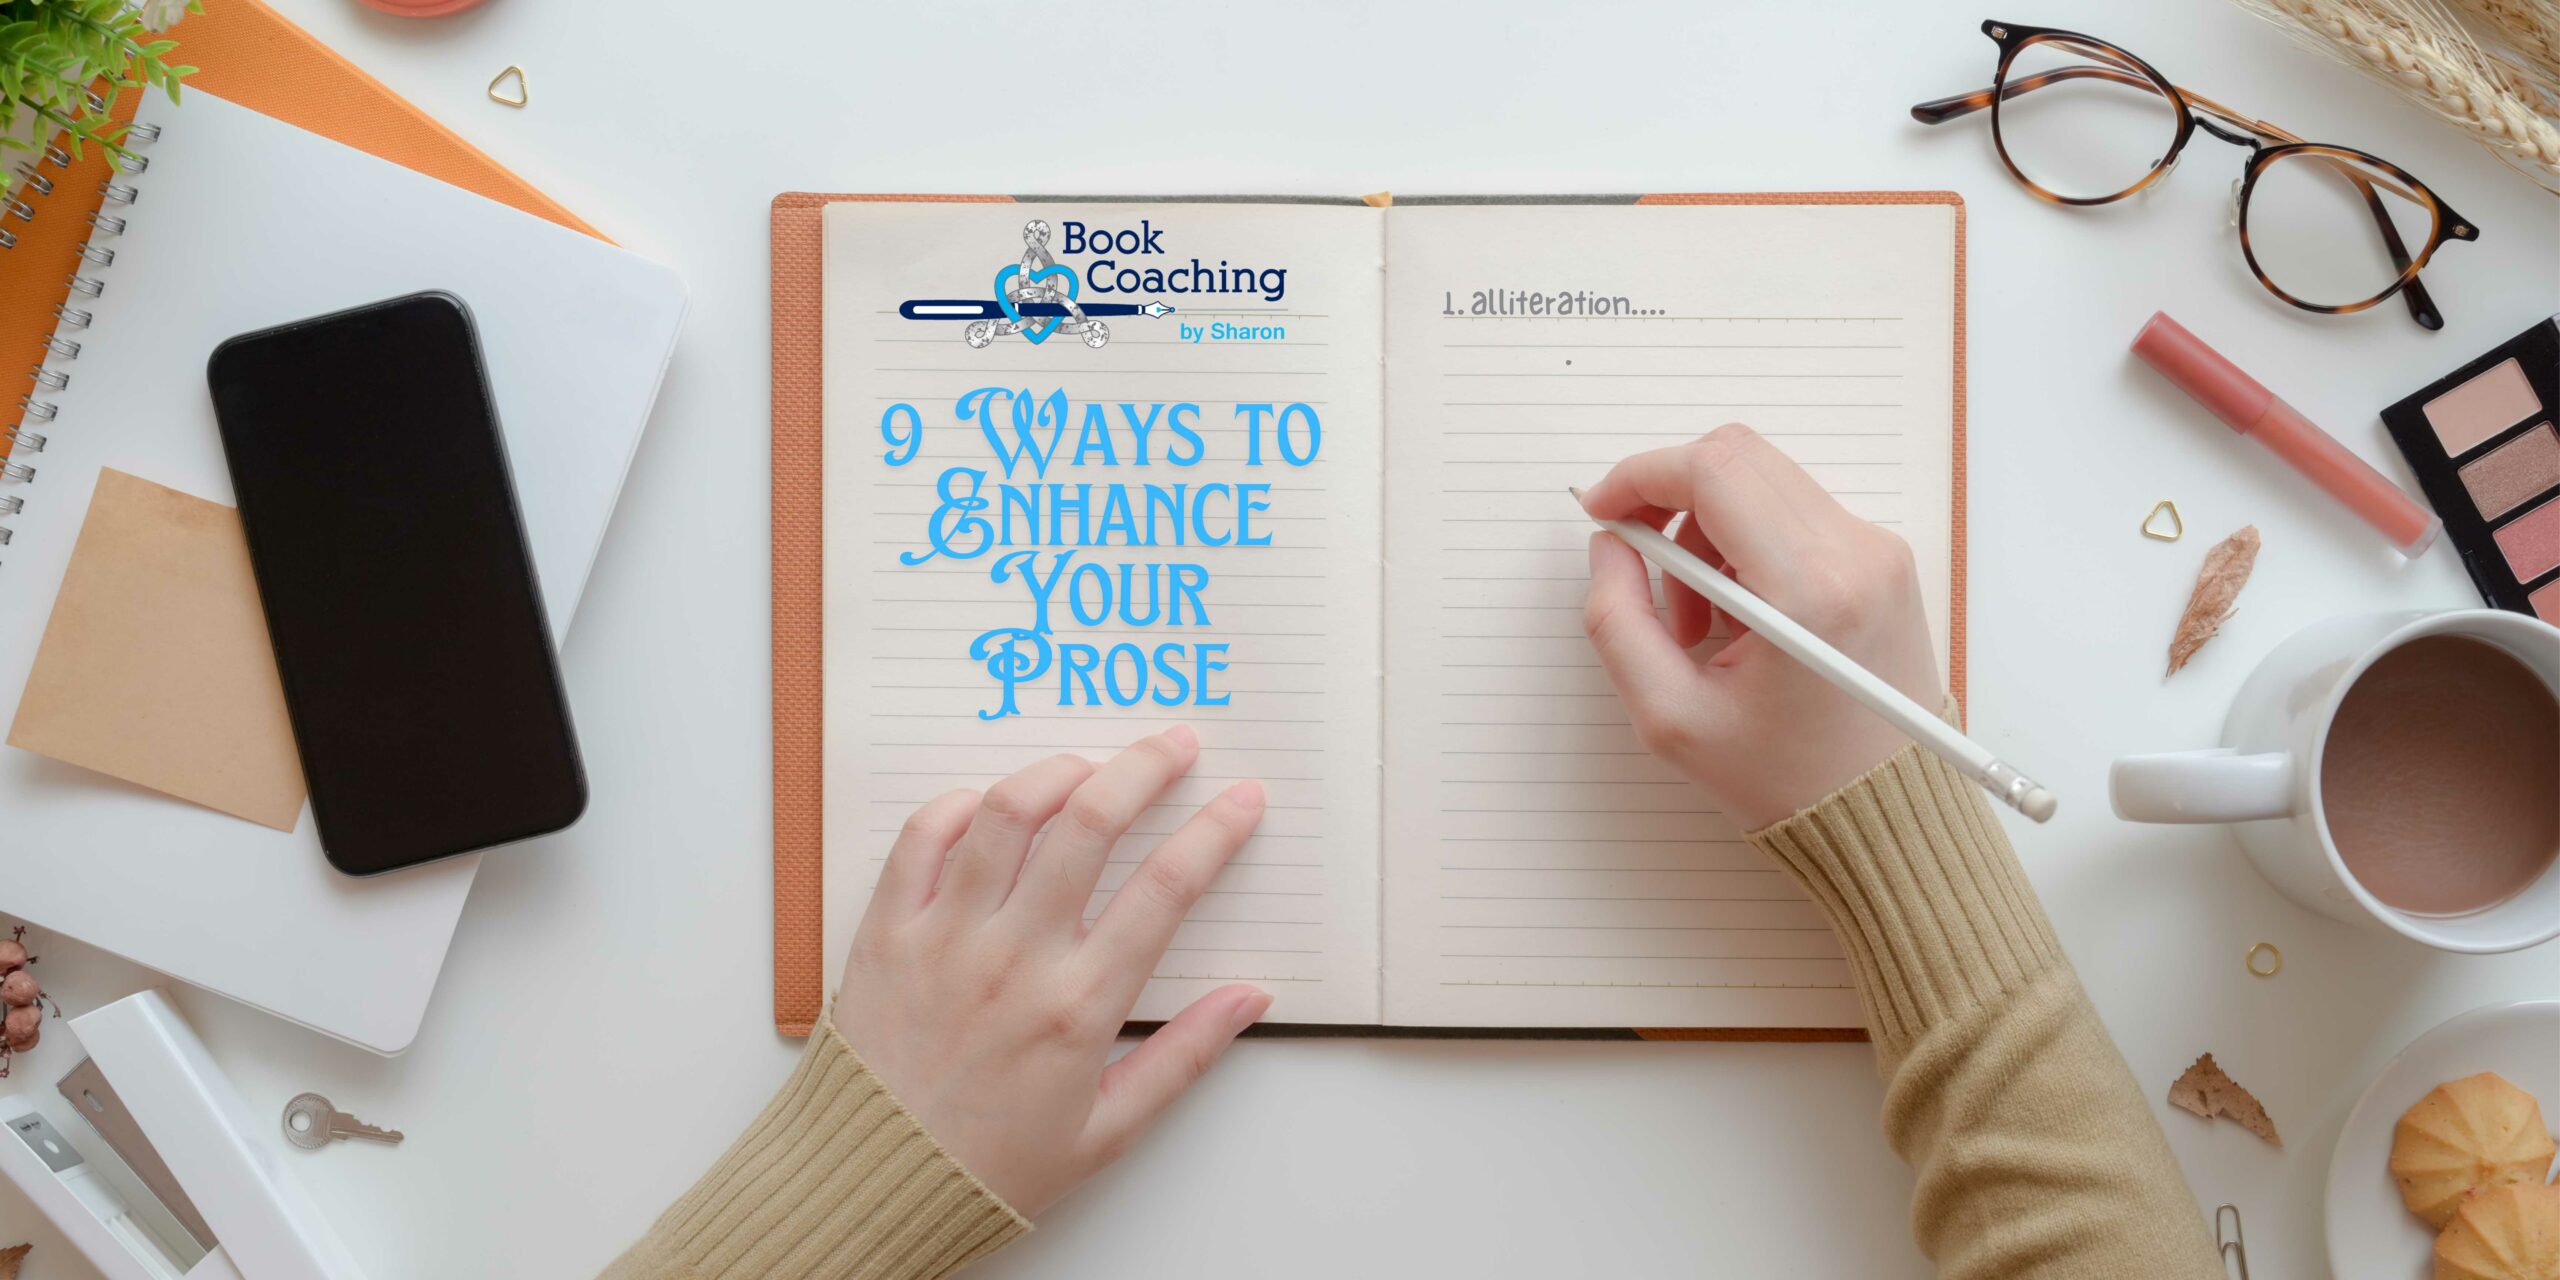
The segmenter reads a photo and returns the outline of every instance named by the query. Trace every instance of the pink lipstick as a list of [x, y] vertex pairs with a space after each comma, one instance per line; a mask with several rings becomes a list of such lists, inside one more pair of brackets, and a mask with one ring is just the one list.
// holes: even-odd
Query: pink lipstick
[[2164, 313], [2155, 313], [2132, 342], [2132, 352], [2239, 433], [2263, 446], [2379, 532], [2406, 557], [2417, 558], [2433, 544], [2442, 528], [2442, 520], [2244, 371]]

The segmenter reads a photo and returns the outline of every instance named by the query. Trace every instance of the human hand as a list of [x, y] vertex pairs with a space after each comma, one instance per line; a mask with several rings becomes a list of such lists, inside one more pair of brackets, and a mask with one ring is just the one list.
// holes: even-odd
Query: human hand
[[952, 1157], [1019, 1213], [1036, 1214], [1124, 1152], [1270, 1005], [1272, 997], [1246, 984], [1226, 986], [1202, 996], [1117, 1062], [1105, 1064], [1113, 1040], [1186, 912], [1258, 825], [1265, 807], [1260, 785], [1242, 781], [1223, 791], [1154, 849], [1088, 928], [1083, 915], [1113, 844], [1197, 760], [1197, 735], [1180, 726], [1141, 740], [1100, 766], [1067, 754], [1041, 761], [979, 793], [957, 790], [921, 806], [897, 835], [854, 943], [832, 1021], [877, 1077]]
[[[1706, 636], [1714, 610], [1696, 591], [1665, 577], [1668, 622], [1652, 603], [1647, 564], [1612, 534], [1595, 532], [1589, 546], [1592, 581], [1585, 612], [1585, 628], [1645, 745], [1696, 781], [1747, 831], [1782, 821], [1873, 768], [1910, 741], [1898, 730], [1757, 635], [1745, 633], [1704, 660], [1686, 651]], [[1924, 706], [1938, 707], [1943, 697], [1911, 552], [1899, 537], [1846, 511], [1800, 467], [1748, 427], [1730, 423], [1691, 443], [1628, 457], [1583, 495], [1586, 508], [1599, 519], [1633, 519], [1661, 528], [1678, 518], [1676, 541]]]

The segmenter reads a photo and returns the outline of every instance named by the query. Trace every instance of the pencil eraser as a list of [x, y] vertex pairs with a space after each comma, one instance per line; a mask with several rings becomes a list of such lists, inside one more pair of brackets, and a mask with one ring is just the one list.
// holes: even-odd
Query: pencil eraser
[[2039, 823], [2047, 822], [2057, 809], [2057, 799], [2051, 791], [2037, 786], [2020, 799], [2018, 806], [2021, 811], [2032, 820]]

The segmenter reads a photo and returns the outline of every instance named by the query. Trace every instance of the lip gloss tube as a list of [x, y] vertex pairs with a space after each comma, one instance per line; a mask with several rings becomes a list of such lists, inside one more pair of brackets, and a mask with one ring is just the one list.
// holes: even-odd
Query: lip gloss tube
[[2131, 344], [2134, 353], [2238, 433], [2263, 446], [2379, 532], [2406, 557], [2414, 559], [2429, 549], [2442, 529], [2442, 520], [2264, 386], [2163, 312], [2155, 312]]

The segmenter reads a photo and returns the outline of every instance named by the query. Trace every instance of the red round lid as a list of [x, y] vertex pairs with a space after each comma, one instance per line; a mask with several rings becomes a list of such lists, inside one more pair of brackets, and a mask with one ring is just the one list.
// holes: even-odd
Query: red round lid
[[406, 17], [436, 17], [458, 12], [478, 5], [484, 0], [361, 0], [367, 5], [380, 11]]

